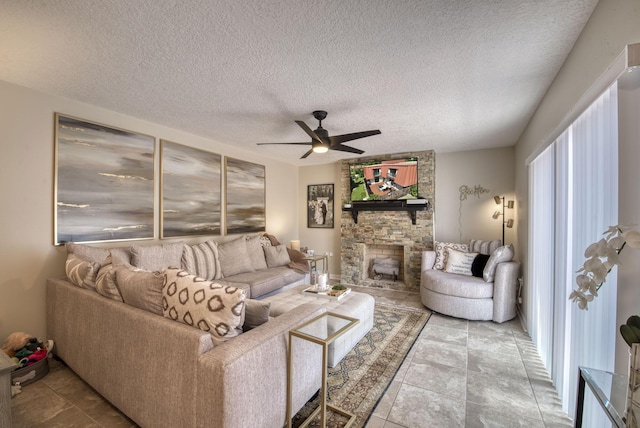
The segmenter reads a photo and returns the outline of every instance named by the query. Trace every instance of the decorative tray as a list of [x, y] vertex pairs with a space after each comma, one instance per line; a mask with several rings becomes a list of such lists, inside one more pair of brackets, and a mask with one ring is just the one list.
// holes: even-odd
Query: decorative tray
[[351, 292], [351, 287], [344, 290], [334, 290], [330, 288], [326, 290], [321, 290], [314, 286], [306, 287], [302, 292], [302, 294], [311, 294], [315, 296], [327, 299], [336, 300], [340, 300]]

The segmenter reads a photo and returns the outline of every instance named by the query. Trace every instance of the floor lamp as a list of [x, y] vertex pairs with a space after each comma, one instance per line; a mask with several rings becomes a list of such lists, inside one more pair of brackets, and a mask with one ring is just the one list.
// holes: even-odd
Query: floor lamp
[[496, 210], [492, 216], [493, 219], [497, 219], [502, 215], [502, 245], [505, 245], [505, 227], [512, 228], [515, 220], [511, 219], [505, 220], [505, 208], [512, 209], [514, 208], [514, 201], [512, 200], [506, 201], [504, 196], [494, 196], [494, 200], [497, 204], [502, 206], [502, 211]]

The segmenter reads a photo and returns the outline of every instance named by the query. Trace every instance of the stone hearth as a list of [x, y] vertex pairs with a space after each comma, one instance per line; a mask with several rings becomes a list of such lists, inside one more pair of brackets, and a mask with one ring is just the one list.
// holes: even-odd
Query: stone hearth
[[[360, 158], [342, 162], [342, 177], [341, 190], [342, 200], [349, 200], [349, 163], [381, 159], [400, 159], [410, 157], [418, 157], [418, 181], [419, 195], [431, 203], [429, 211], [417, 211], [416, 224], [412, 224], [410, 213], [403, 211], [359, 211], [357, 225], [354, 221], [350, 212], [342, 211], [341, 242], [341, 282], [346, 284], [411, 291], [419, 291], [421, 259], [422, 251], [433, 249], [433, 213], [435, 190], [435, 155], [433, 151], [427, 151]], [[387, 276], [377, 280], [370, 277], [370, 255], [366, 247], [377, 247], [402, 248], [401, 269], [404, 277], [394, 282], [392, 278]]]

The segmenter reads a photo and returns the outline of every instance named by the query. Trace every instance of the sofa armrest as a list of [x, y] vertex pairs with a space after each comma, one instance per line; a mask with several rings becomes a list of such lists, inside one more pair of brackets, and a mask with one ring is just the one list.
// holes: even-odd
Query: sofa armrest
[[429, 269], [433, 269], [435, 262], [436, 256], [436, 252], [434, 251], [423, 251], [422, 254], [421, 271], [423, 271]]
[[499, 263], [496, 268], [496, 272], [494, 280], [493, 303], [493, 321], [499, 323], [513, 319], [516, 315], [516, 308], [517, 286], [520, 265], [518, 261], [507, 262]]
[[[286, 421], [287, 367], [288, 333], [290, 329], [326, 311], [326, 307], [313, 303], [308, 303], [295, 308], [246, 333], [239, 336], [215, 348], [201, 357], [198, 366], [198, 379], [196, 411], [198, 424], [202, 427], [214, 419], [217, 427], [230, 428], [245, 426], [282, 427]], [[297, 412], [320, 387], [322, 365], [320, 347], [312, 343], [296, 340], [294, 356], [294, 372], [293, 413]]]

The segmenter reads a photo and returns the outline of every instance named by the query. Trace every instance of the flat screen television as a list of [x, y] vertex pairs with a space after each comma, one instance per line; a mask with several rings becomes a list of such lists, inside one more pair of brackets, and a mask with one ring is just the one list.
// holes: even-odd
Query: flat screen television
[[418, 158], [413, 158], [372, 161], [350, 164], [350, 197], [352, 202], [387, 200], [405, 200], [418, 198]]

